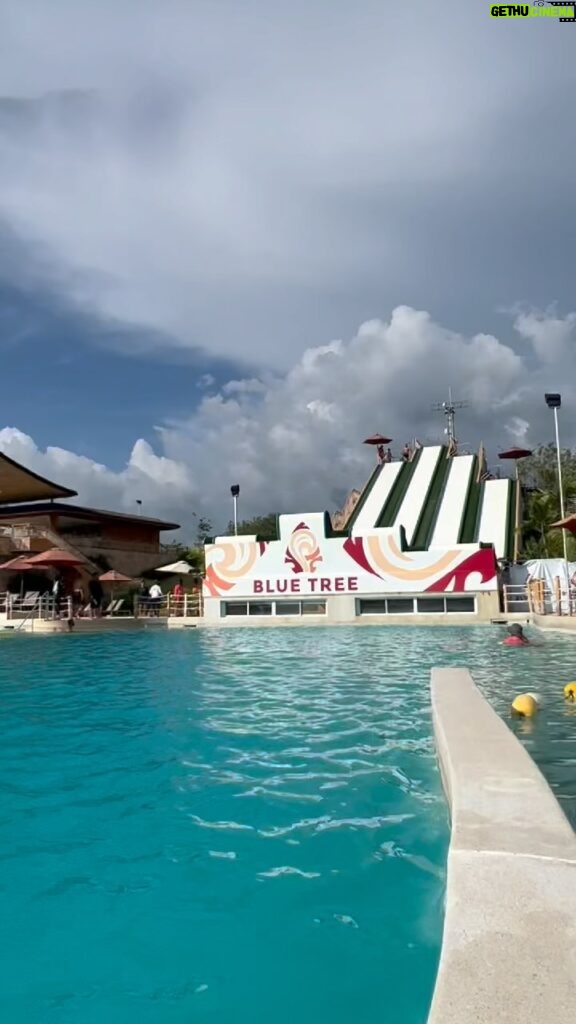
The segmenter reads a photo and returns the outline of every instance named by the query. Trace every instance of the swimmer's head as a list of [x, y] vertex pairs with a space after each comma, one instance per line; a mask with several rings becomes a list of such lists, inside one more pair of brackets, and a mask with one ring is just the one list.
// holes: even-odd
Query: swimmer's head
[[509, 635], [515, 637], [519, 638], [524, 639], [523, 627], [518, 623], [514, 623], [508, 626], [508, 631]]

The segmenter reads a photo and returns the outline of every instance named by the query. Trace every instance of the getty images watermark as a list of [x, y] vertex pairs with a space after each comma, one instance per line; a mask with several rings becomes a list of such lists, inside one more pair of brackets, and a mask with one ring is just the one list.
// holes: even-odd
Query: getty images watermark
[[552, 1], [548, 3], [543, 0], [535, 0], [534, 4], [510, 5], [491, 5], [490, 11], [492, 17], [551, 17], [556, 18], [561, 22], [576, 22], [576, 2], [567, 5], [563, 0]]

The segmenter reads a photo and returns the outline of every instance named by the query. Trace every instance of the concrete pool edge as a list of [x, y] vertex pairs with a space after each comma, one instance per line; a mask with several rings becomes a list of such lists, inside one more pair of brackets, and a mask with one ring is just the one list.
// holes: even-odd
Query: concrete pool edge
[[448, 862], [445, 920], [440, 961], [428, 1024], [461, 1024], [465, 1021], [488, 1024], [552, 1021], [556, 1024], [571, 1024], [576, 1018], [576, 976], [573, 969], [576, 940], [576, 838], [554, 795], [529, 754], [479, 692], [468, 670], [452, 668], [432, 670], [431, 701], [437, 752], [452, 823]]

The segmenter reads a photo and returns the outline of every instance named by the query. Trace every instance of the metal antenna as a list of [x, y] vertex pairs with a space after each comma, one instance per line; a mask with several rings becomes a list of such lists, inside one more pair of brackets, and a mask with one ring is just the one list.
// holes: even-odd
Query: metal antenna
[[444, 412], [447, 420], [447, 427], [445, 432], [448, 436], [449, 450], [452, 454], [457, 454], [457, 450], [458, 444], [455, 432], [455, 415], [456, 411], [467, 407], [469, 403], [465, 401], [453, 401], [451, 388], [449, 388], [449, 397], [447, 402], [435, 403], [432, 407], [433, 411]]

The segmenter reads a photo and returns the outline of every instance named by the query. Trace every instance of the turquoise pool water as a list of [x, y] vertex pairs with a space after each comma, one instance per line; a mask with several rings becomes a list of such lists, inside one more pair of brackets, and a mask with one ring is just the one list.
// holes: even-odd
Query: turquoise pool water
[[[483, 642], [480, 631], [474, 631], [475, 636], [471, 638], [469, 663], [479, 687], [525, 745], [547, 779], [572, 825], [576, 829], [576, 705], [568, 703], [563, 699], [563, 688], [566, 683], [576, 679], [576, 637], [557, 633], [543, 633], [527, 628], [526, 632], [537, 646], [521, 649], [499, 647], [487, 657], [482, 655]], [[512, 720], [509, 713], [510, 705], [514, 696], [525, 691], [536, 692], [541, 696], [541, 710], [536, 719], [528, 721]], [[497, 633], [498, 637], [504, 632], [501, 628]]]
[[576, 818], [575, 712], [562, 699], [562, 684], [575, 677], [576, 639], [546, 634], [539, 649], [513, 650], [498, 647], [501, 629], [394, 629], [387, 628], [242, 630], [4, 639], [0, 651], [0, 695], [3, 723], [0, 751], [0, 1018], [10, 1024], [274, 1024], [374, 1024], [425, 1024], [439, 953], [448, 829], [431, 736], [428, 682], [432, 665], [467, 664], [497, 709], [505, 713], [515, 692], [538, 689], [545, 699], [542, 714], [520, 734], [544, 770], [572, 820]]
[[431, 738], [427, 678], [431, 649], [422, 657], [422, 640], [407, 631], [305, 629], [5, 638], [0, 651], [0, 696], [3, 724], [0, 752], [0, 1018], [10, 1024], [312, 1024], [425, 1023], [439, 955], [448, 827]]

